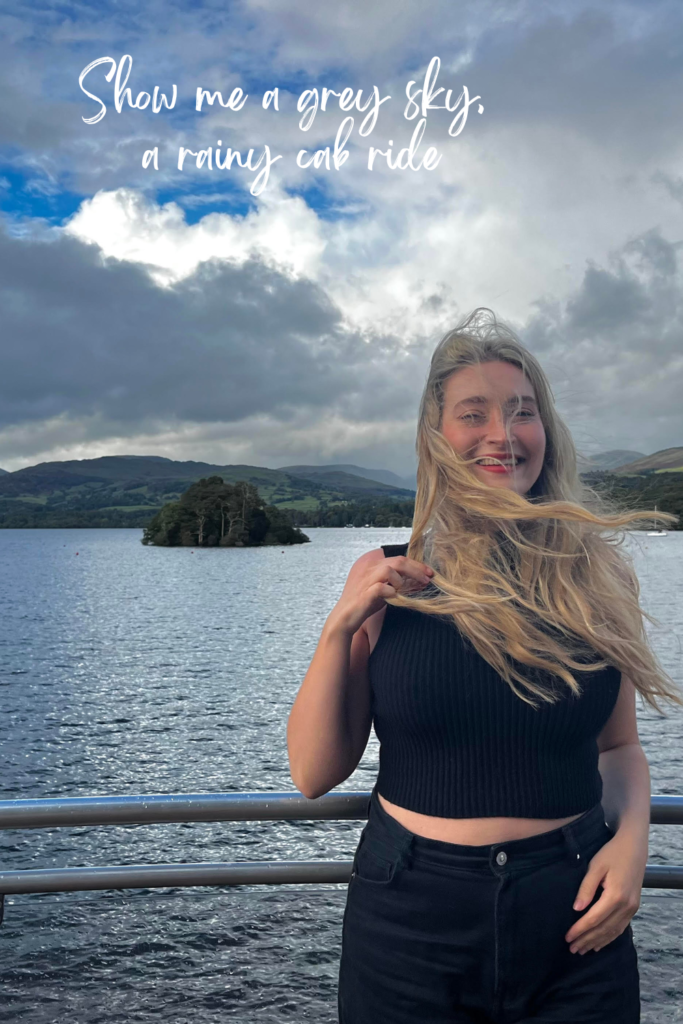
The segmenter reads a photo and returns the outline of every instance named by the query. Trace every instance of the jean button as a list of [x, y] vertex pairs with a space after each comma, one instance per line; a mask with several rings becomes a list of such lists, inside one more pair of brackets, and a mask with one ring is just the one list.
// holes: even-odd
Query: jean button
[[501, 867], [505, 865], [507, 861], [507, 854], [501, 850], [496, 856], [496, 863]]

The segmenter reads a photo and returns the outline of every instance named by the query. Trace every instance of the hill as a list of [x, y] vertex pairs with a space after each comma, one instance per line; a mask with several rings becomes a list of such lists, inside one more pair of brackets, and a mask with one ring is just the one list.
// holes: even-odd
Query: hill
[[[112, 456], [95, 459], [44, 463], [0, 476], [0, 528], [57, 527], [146, 527], [163, 506], [178, 499], [197, 480], [216, 476], [233, 485], [241, 481], [254, 486], [267, 505], [288, 511], [291, 521], [298, 526], [390, 525], [409, 526], [413, 518], [414, 489], [394, 485], [400, 478], [387, 471], [365, 469], [349, 464], [314, 466], [297, 465], [273, 469], [243, 464], [223, 466], [193, 461], [181, 462], [158, 456]], [[637, 495], [640, 507], [652, 507], [656, 503], [662, 511], [683, 512], [680, 495], [683, 488], [683, 448], [669, 448], [606, 471], [599, 461], [612, 463], [637, 453], [618, 449], [593, 457], [595, 464], [581, 472], [585, 479], [616, 489], [628, 503]], [[368, 474], [384, 477], [380, 481]]]
[[622, 474], [628, 474], [650, 472], [672, 471], [683, 470], [683, 447], [673, 447], [658, 451], [652, 454], [630, 462], [619, 467], [617, 473]]
[[416, 491], [416, 480], [414, 475], [410, 478], [402, 478], [390, 471], [379, 469], [368, 469], [351, 464], [334, 464], [325, 466], [316, 466], [300, 465], [280, 467], [281, 471], [309, 479], [313, 479], [325, 476], [329, 473], [344, 473], [384, 483], [391, 487]]
[[221, 466], [194, 461], [180, 462], [157, 456], [110, 456], [93, 459], [44, 463], [0, 476], [0, 527], [143, 526], [168, 502], [175, 501], [197, 480], [218, 475], [227, 483], [247, 482], [255, 487], [268, 505], [305, 512], [314, 512], [323, 507], [370, 499], [376, 501], [413, 498], [413, 491], [327, 467], [329, 472], [309, 477], [297, 476], [289, 472], [248, 465]]
[[639, 459], [643, 458], [647, 458], [644, 453], [630, 450], [624, 450], [618, 449], [592, 455], [586, 461], [587, 464], [584, 467], [584, 460], [580, 458], [580, 472], [586, 472], [592, 470], [597, 470], [614, 471], [620, 467]]

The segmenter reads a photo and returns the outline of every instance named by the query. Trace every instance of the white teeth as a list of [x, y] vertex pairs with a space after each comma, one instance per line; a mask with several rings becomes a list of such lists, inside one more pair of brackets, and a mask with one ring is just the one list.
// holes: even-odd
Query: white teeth
[[477, 464], [488, 465], [498, 465], [502, 463], [504, 465], [515, 465], [519, 463], [519, 459], [516, 457], [513, 459], [506, 459], [482, 458], [477, 460]]

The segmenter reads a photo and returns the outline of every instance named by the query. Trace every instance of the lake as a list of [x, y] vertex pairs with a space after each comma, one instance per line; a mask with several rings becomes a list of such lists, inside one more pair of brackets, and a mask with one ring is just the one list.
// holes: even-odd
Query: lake
[[[291, 791], [285, 740], [287, 715], [312, 656], [323, 625], [357, 556], [381, 544], [407, 542], [409, 529], [304, 529], [313, 542], [301, 546], [234, 549], [166, 549], [141, 546], [141, 530], [0, 530], [0, 698], [3, 726], [2, 799], [183, 792]], [[37, 1024], [52, 1022], [210, 1024], [234, 1017], [246, 1024], [286, 1020], [336, 1022], [336, 987], [345, 886], [287, 887], [9, 896], [0, 933], [0, 986], [3, 1020]], [[362, 822], [235, 822], [0, 832], [2, 863], [7, 868], [167, 862], [352, 858]], [[683, 1021], [683, 894], [646, 892], [633, 926], [641, 964], [644, 1024]], [[683, 683], [681, 644], [683, 609], [683, 531], [659, 538], [630, 534], [645, 607], [659, 622], [647, 628], [664, 668]], [[656, 793], [683, 793], [683, 710], [670, 710], [665, 717], [640, 709], [640, 729]], [[650, 863], [683, 864], [683, 828], [661, 825], [651, 829]], [[373, 735], [361, 765], [341, 789], [371, 790], [377, 771], [377, 744]]]

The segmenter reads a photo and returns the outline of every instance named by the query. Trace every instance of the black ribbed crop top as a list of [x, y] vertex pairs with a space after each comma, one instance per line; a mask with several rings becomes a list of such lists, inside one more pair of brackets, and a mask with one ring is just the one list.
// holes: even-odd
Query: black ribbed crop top
[[[427, 815], [452, 818], [497, 817], [561, 818], [588, 810], [602, 798], [602, 782], [598, 769], [597, 737], [614, 709], [621, 682], [621, 672], [613, 667], [581, 675], [582, 695], [578, 698], [566, 689], [566, 696], [553, 704], [542, 702], [537, 709], [520, 699], [448, 618], [387, 604], [380, 636], [368, 660], [374, 728], [381, 745], [377, 791], [391, 803]], [[407, 545], [384, 545], [385, 558], [407, 553]]]

